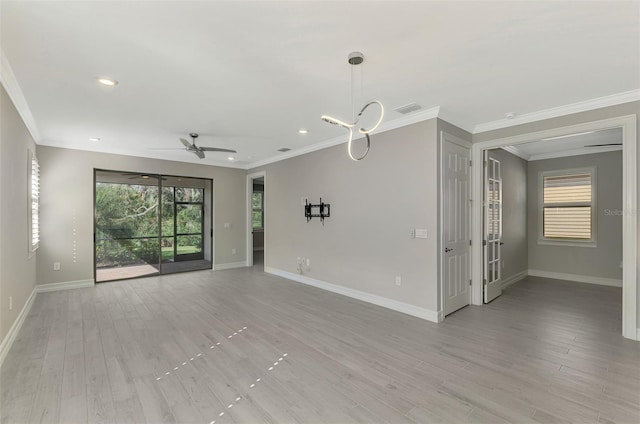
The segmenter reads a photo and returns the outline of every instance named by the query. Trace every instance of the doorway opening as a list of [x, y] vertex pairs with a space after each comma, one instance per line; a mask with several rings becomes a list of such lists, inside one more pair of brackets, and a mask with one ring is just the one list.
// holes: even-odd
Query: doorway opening
[[[607, 234], [615, 232], [619, 233], [617, 250], [612, 247], [607, 248], [606, 256], [618, 251], [618, 259], [612, 259], [611, 278], [595, 275], [583, 281], [577, 278], [589, 265], [584, 265], [578, 270], [561, 272], [540, 270], [538, 262], [532, 263], [532, 255], [527, 252], [527, 264], [512, 276], [502, 274], [511, 259], [504, 260], [506, 252], [512, 253], [516, 247], [510, 242], [505, 243], [503, 231], [507, 226], [502, 221], [508, 217], [502, 210], [509, 202], [500, 194], [499, 229], [494, 232], [492, 222], [497, 212], [487, 210], [487, 199], [492, 197], [483, 166], [473, 168], [473, 199], [484, 199], [473, 203], [473, 239], [481, 242], [472, 244], [472, 304], [480, 305], [499, 296], [503, 287], [525, 278], [548, 278], [586, 282], [604, 285], [616, 280], [615, 267], [623, 267], [619, 272], [622, 289], [622, 336], [636, 340], [636, 322], [637, 216], [637, 172], [636, 115], [631, 115], [473, 144], [472, 150], [473, 160], [482, 163], [485, 155], [498, 155], [499, 150], [511, 153], [528, 150], [539, 159], [527, 165], [527, 232], [527, 246], [536, 250], [544, 250], [548, 262], [568, 262], [576, 253], [568, 253], [561, 249], [583, 250], [581, 257], [593, 256], [586, 262], [603, 261], [605, 253], [597, 254], [594, 250], [599, 243], [605, 243], [604, 237], [599, 241], [598, 226], [613, 224]], [[604, 137], [618, 133], [623, 152], [607, 153], [618, 158], [617, 163], [610, 165], [604, 176], [598, 169], [605, 170], [604, 162], [588, 166], [601, 153], [584, 146], [567, 148], [581, 154], [570, 161], [568, 154], [553, 160], [538, 151], [547, 145], [559, 155], [561, 140], [570, 140], [601, 149], [597, 144], [617, 144], [613, 143], [586, 142], [578, 137]], [[606, 183], [600, 191], [608, 196], [617, 189], [620, 195], [617, 200], [608, 200], [606, 205], [597, 203], [598, 180], [609, 178], [616, 172], [621, 172], [617, 180], [610, 183], [616, 186], [608, 189]], [[498, 253], [487, 251], [487, 234], [495, 234]], [[500, 176], [504, 181], [499, 185], [502, 190], [508, 183], [503, 162]], [[618, 221], [612, 216], [601, 219], [606, 210], [615, 211]], [[496, 277], [490, 291], [488, 285], [487, 272]], [[494, 263], [497, 272], [492, 274]]]
[[96, 282], [101, 282], [188, 271], [212, 269], [212, 180], [206, 179], [95, 169], [94, 174], [94, 273]]
[[266, 216], [265, 212], [266, 198], [266, 174], [263, 170], [262, 172], [254, 173], [247, 176], [247, 251], [246, 255], [247, 259], [247, 265], [258, 271], [264, 271], [266, 249], [265, 242]]

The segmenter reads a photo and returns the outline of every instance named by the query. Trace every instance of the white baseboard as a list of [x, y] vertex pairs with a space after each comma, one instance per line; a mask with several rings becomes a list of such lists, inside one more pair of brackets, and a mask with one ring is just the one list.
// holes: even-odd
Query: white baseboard
[[37, 293], [36, 287], [34, 288], [31, 293], [22, 309], [18, 315], [16, 319], [6, 335], [0, 344], [0, 366], [1, 366], [24, 322], [24, 321], [30, 310]]
[[64, 282], [43, 284], [36, 285], [35, 289], [38, 293], [55, 291], [73, 289], [81, 288], [94, 287], [96, 282], [92, 279], [87, 280], [81, 280]]
[[220, 264], [214, 264], [212, 269], [213, 271], [222, 270], [232, 269], [237, 268], [246, 267], [247, 265], [246, 260], [241, 262], [226, 263]]
[[596, 277], [583, 275], [553, 272], [541, 270], [529, 269], [527, 274], [531, 276], [563, 280], [600, 285], [618, 287], [622, 287], [622, 280], [600, 277]]
[[526, 270], [515, 274], [508, 278], [504, 279], [501, 285], [502, 289], [504, 289], [515, 283], [520, 281], [528, 276], [528, 270]]
[[265, 267], [265, 272], [308, 285], [370, 303], [400, 312], [433, 322], [441, 322], [444, 318], [441, 311], [434, 311], [384, 297], [357, 290], [334, 284], [315, 279], [302, 275], [286, 271], [271, 267]]

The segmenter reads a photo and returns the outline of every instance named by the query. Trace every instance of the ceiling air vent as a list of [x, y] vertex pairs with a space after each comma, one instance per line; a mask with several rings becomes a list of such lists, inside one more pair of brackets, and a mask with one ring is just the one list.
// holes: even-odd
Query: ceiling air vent
[[395, 111], [402, 114], [407, 114], [421, 109], [422, 107], [416, 103], [414, 102], [409, 104], [399, 107], [393, 110]]
[[291, 150], [290, 148], [284, 147], [279, 149], [276, 151], [283, 152], [287, 152]]

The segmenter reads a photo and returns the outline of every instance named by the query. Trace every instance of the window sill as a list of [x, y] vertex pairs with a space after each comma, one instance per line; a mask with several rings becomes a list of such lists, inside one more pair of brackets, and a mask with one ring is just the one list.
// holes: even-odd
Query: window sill
[[538, 239], [538, 245], [550, 245], [562, 247], [579, 247], [596, 248], [597, 244], [595, 240], [583, 241], [570, 241], [547, 239]]

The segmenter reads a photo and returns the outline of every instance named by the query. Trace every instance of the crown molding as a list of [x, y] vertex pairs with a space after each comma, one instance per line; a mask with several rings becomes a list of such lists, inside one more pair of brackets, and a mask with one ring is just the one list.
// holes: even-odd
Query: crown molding
[[39, 132], [34, 119], [27, 102], [15, 76], [8, 60], [3, 50], [0, 47], [0, 81], [7, 92], [15, 107], [32, 137], [37, 145], [41, 141]]
[[512, 119], [502, 119], [476, 125], [471, 133], [476, 134], [498, 129], [559, 117], [572, 114], [616, 105], [636, 101], [640, 101], [640, 89], [629, 91], [561, 106], [530, 113], [523, 114]]
[[[271, 157], [248, 164], [247, 169], [252, 169], [280, 161], [309, 153], [342, 144], [347, 143], [347, 137], [344, 133], [342, 136], [336, 137], [297, 149], [294, 149], [281, 155]], [[376, 134], [388, 131], [420, 122], [439, 117], [440, 107], [435, 107], [426, 110], [381, 123], [376, 132]], [[362, 139], [363, 137], [354, 138], [354, 140]]]
[[514, 146], [504, 146], [500, 148], [518, 157], [527, 161], [531, 160], [531, 156], [521, 151], [521, 150]]
[[247, 170], [249, 164], [234, 162], [228, 162], [209, 159], [192, 159], [176, 160], [176, 158], [169, 155], [165, 155], [154, 152], [129, 151], [124, 149], [115, 148], [111, 148], [99, 150], [76, 146], [70, 146], [50, 140], [45, 140], [39, 143], [39, 146], [79, 151], [83, 151], [102, 154], [108, 154], [133, 157], [145, 159], [161, 160], [175, 162], [198, 165]]
[[438, 118], [461, 129], [473, 135], [474, 124], [470, 123], [469, 120], [445, 108], [440, 107]]
[[586, 148], [586, 147], [575, 149], [557, 152], [548, 153], [533, 155], [531, 155], [529, 161], [533, 161], [565, 157], [592, 154], [602, 153], [614, 151], [621, 151], [623, 146], [604, 146], [602, 147]]

